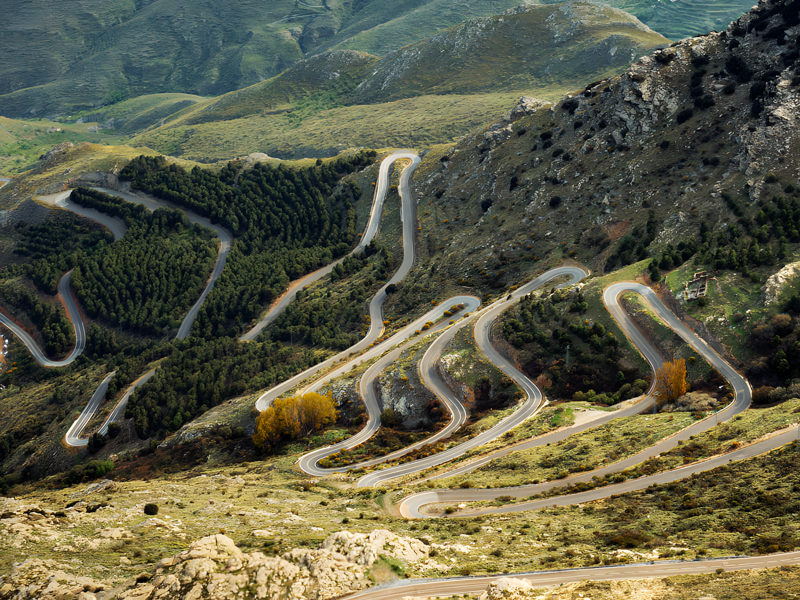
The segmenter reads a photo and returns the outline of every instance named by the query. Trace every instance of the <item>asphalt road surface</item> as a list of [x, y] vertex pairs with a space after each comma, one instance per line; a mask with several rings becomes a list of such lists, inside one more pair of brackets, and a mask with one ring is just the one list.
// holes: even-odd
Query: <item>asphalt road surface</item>
[[[257, 399], [256, 408], [261, 411], [270, 406], [273, 400], [291, 389], [342, 361], [347, 361], [351, 354], [356, 354], [368, 348], [384, 332], [382, 308], [388, 285], [401, 281], [409, 271], [414, 262], [414, 226], [416, 205], [413, 201], [409, 186], [409, 178], [421, 160], [413, 153], [400, 152], [389, 155], [382, 162], [376, 187], [373, 214], [364, 237], [375, 234], [370, 232], [373, 227], [377, 228], [375, 213], [375, 206], [379, 200], [381, 207], [389, 186], [389, 169], [392, 163], [401, 158], [411, 159], [412, 163], [403, 172], [400, 180], [399, 191], [402, 203], [402, 210], [404, 259], [399, 269], [387, 283], [372, 299], [369, 306], [370, 316], [370, 327], [365, 337], [353, 346], [329, 359], [266, 391]], [[386, 346], [382, 344], [369, 350], [356, 361], [350, 362], [344, 370], [348, 370], [354, 366], [381, 354]]]
[[47, 204], [64, 209], [92, 220], [99, 223], [109, 229], [114, 236], [115, 241], [121, 239], [127, 230], [127, 227], [122, 219], [108, 215], [93, 209], [84, 207], [75, 203], [70, 200], [71, 190], [62, 193], [39, 196], [37, 198]]
[[540, 587], [585, 581], [600, 581], [655, 578], [683, 575], [712, 573], [719, 569], [726, 571], [771, 568], [800, 563], [800, 551], [752, 557], [737, 557], [692, 561], [664, 561], [624, 565], [570, 569], [551, 571], [471, 577], [460, 577], [443, 579], [405, 580], [344, 596], [347, 600], [395, 600], [402, 597], [427, 597], [465, 595], [477, 595], [484, 591], [491, 582], [504, 578], [522, 579]]
[[[330, 474], [373, 465], [397, 458], [417, 448], [448, 436], [464, 422], [464, 417], [460, 417], [458, 409], [465, 413], [462, 405], [452, 406], [448, 405], [448, 409], [455, 418], [441, 431], [426, 439], [393, 453], [354, 465], [340, 468], [324, 468], [317, 466], [318, 461], [345, 448], [352, 448], [364, 442], [374, 435], [380, 427], [380, 404], [373, 383], [381, 371], [396, 361], [407, 347], [418, 342], [423, 337], [414, 335], [427, 321], [441, 321], [426, 331], [427, 335], [433, 334], [449, 326], [449, 318], [442, 318], [442, 313], [454, 304], [462, 303], [466, 306], [459, 314], [473, 310], [479, 306], [479, 300], [471, 296], [459, 296], [442, 303], [435, 309], [430, 311], [407, 326], [369, 353], [368, 359], [384, 353], [387, 348], [393, 348], [367, 369], [359, 382], [361, 395], [367, 410], [368, 419], [364, 428], [355, 435], [340, 443], [315, 450], [301, 457], [298, 464], [304, 472], [317, 476], [322, 476]], [[304, 391], [312, 391], [321, 387], [333, 378], [339, 376], [352, 367], [349, 363], [335, 371], [316, 381]], [[399, 343], [400, 347], [392, 347]]]
[[510, 296], [496, 301], [479, 313], [451, 328], [433, 343], [418, 365], [423, 381], [456, 416], [453, 420], [459, 422], [458, 428], [466, 421], [467, 415], [459, 398], [455, 397], [451, 389], [439, 376], [435, 369], [435, 363], [459, 328], [475, 323], [475, 339], [481, 351], [500, 368], [521, 386], [527, 397], [520, 408], [494, 426], [469, 440], [443, 451], [424, 458], [377, 471], [366, 475], [357, 482], [358, 487], [373, 487], [395, 478], [415, 473], [450, 462], [475, 448], [491, 441], [517, 426], [535, 414], [541, 408], [542, 394], [530, 380], [516, 369], [495, 350], [490, 343], [488, 333], [494, 320], [517, 299], [535, 290], [558, 277], [567, 276], [570, 280], [555, 287], [571, 285], [586, 277], [587, 273], [581, 269], [570, 267], [562, 267], [548, 271], [514, 291]]
[[[185, 213], [190, 223], [210, 228], [216, 232], [220, 240], [220, 246], [216, 263], [205, 289], [184, 318], [176, 336], [177, 339], [185, 339], [189, 334], [200, 307], [222, 272], [232, 244], [232, 236], [226, 229], [213, 223], [207, 218], [155, 198], [103, 188], [92, 188], [133, 203], [143, 205], [152, 211], [161, 208], [174, 208]], [[94, 210], [85, 208], [69, 201], [69, 191], [54, 195], [39, 198], [44, 201], [90, 218], [108, 227], [117, 239], [124, 235], [126, 228], [123, 221]], [[87, 444], [89, 440], [80, 438], [83, 430], [97, 411], [107, 390], [113, 372], [103, 380], [82, 412], [70, 428], [65, 437], [65, 444], [72, 446], [82, 446]], [[156, 370], [151, 370], [132, 383], [98, 431], [104, 434], [108, 431], [108, 424], [122, 418], [129, 399], [134, 390], [152, 377]], [[85, 335], [82, 322], [69, 292], [69, 282], [67, 278], [66, 291], [60, 289], [62, 296], [72, 302], [77, 318], [72, 318], [74, 324], [79, 322], [83, 340], [79, 352], [73, 351], [70, 362], [83, 351], [85, 343]], [[62, 366], [69, 363], [63, 362], [53, 366]], [[73, 311], [68, 307], [71, 317]]]
[[62, 367], [70, 364], [84, 351], [86, 339], [85, 329], [78, 308], [70, 291], [71, 270], [60, 279], [58, 288], [59, 294], [64, 304], [74, 328], [76, 342], [71, 353], [63, 360], [55, 361], [46, 357], [44, 353], [29, 334], [10, 319], [4, 315], [0, 313], [0, 322], [12, 331], [28, 349], [39, 364], [46, 367]]
[[109, 383], [116, 373], [116, 370], [105, 377], [93, 394], [86, 407], [70, 427], [65, 436], [65, 441], [68, 445], [74, 447], [88, 445], [88, 439], [80, 439], [79, 436], [99, 407], [103, 399], [108, 388]]
[[[603, 298], [608, 309], [634, 344], [644, 352], [652, 366], [661, 362], [657, 355], [649, 355], [654, 351], [618, 304], [618, 296], [626, 292], [639, 293], [655, 313], [724, 376], [730, 382], [735, 394], [734, 402], [717, 414], [696, 423], [673, 436], [633, 456], [603, 468], [555, 481], [509, 488], [440, 490], [416, 494], [401, 500], [399, 507], [401, 514], [408, 518], [422, 518], [433, 516], [422, 511], [424, 506], [436, 503], [456, 503], [493, 500], [502, 495], [523, 498], [579, 482], [585, 482], [609, 473], [619, 472], [640, 463], [648, 458], [665, 452], [696, 434], [709, 429], [750, 407], [751, 390], [746, 380], [663, 305], [657, 295], [647, 287], [636, 283], [625, 282], [612, 285], [605, 290]], [[645, 480], [659, 483], [681, 479], [692, 473], [691, 468], [706, 470], [740, 456], [739, 460], [750, 457], [757, 444], [719, 458], [723, 462], [708, 461], [660, 474], [586, 492], [540, 501], [501, 507], [461, 511], [455, 516], [461, 516], [529, 510], [551, 505], [568, 505], [606, 497], [628, 491], [643, 489], [637, 485]]]
[[[397, 151], [386, 157], [381, 163], [368, 224], [358, 246], [350, 254], [362, 252], [374, 238], [378, 231], [385, 201], [389, 187], [389, 170], [396, 160], [404, 158], [412, 160], [412, 164], [408, 173], [405, 177], [405, 188], [401, 190], [401, 196], [409, 200], [404, 202], [403, 222], [414, 222], [415, 217], [408, 187], [408, 181], [411, 174], [420, 160], [418, 156], [411, 152]], [[343, 262], [342, 258], [291, 283], [288, 289], [276, 304], [272, 306], [264, 317], [249, 331], [240, 337], [240, 341], [249, 341], [254, 339], [262, 332], [264, 328], [277, 318], [294, 299], [299, 291], [331, 273], [336, 265]], [[406, 212], [405, 205], [410, 203], [412, 210]], [[406, 247], [406, 236], [404, 235], [404, 250]], [[410, 239], [413, 246], [413, 235]]]

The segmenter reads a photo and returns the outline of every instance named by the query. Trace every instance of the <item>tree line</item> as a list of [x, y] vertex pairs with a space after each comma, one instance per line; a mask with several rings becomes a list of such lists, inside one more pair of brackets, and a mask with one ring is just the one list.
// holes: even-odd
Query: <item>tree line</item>
[[129, 228], [122, 239], [80, 259], [72, 277], [72, 285], [83, 308], [90, 317], [142, 334], [161, 335], [178, 328], [183, 317], [202, 292], [216, 260], [217, 248], [209, 230], [191, 225], [181, 211], [160, 208], [151, 213], [145, 208], [93, 190], [73, 190], [72, 198], [76, 203], [124, 218]]
[[192, 338], [170, 342], [173, 350], [149, 381], [143, 385], [131, 396], [126, 409], [126, 418], [133, 418], [139, 437], [161, 436], [173, 431], [225, 400], [252, 390], [268, 388], [291, 377], [322, 360], [323, 356], [311, 350], [301, 350], [273, 342], [242, 344], [234, 338], [206, 339]]
[[[650, 386], [637, 369], [621, 370], [619, 361], [622, 355], [617, 338], [600, 322], [588, 323], [579, 314], [588, 307], [581, 293], [571, 295], [559, 290], [549, 296], [539, 299], [529, 295], [522, 298], [517, 307], [516, 315], [510, 316], [503, 322], [503, 336], [518, 350], [523, 372], [545, 386], [545, 392], [559, 398], [571, 398], [609, 405], [639, 395]], [[563, 313], [558, 304], [567, 302], [571, 298], [571, 302]]]
[[346, 253], [356, 241], [354, 201], [360, 196], [360, 190], [353, 184], [339, 183], [343, 176], [374, 161], [376, 153], [364, 151], [351, 156], [305, 168], [258, 164], [251, 169], [241, 170], [241, 163], [231, 162], [217, 174], [198, 168], [187, 171], [175, 165], [167, 165], [163, 157], [139, 157], [130, 162], [121, 173], [121, 177], [131, 181], [132, 187], [190, 209], [231, 230], [235, 238], [225, 269], [200, 311], [194, 333], [206, 338], [239, 335], [262, 310], [286, 289], [290, 281], [329, 263]]
[[263, 335], [271, 340], [344, 350], [354, 344], [365, 335], [369, 325], [368, 314], [368, 302], [378, 288], [375, 284], [381, 284], [390, 274], [394, 262], [391, 253], [383, 246], [373, 240], [362, 253], [345, 257], [343, 261], [335, 266], [330, 275], [331, 281], [336, 282], [346, 278], [352, 279], [340, 289], [319, 293], [298, 292], [294, 302], [288, 305]]

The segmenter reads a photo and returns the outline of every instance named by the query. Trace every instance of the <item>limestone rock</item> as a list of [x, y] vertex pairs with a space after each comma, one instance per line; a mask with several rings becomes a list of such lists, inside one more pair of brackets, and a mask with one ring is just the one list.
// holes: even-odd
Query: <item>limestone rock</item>
[[[428, 546], [419, 540], [400, 536], [385, 530], [377, 530], [367, 534], [356, 534], [345, 531], [332, 534], [315, 550], [296, 548], [278, 557], [269, 557], [260, 552], [244, 553], [228, 536], [217, 534], [194, 541], [188, 549], [174, 556], [161, 559], [151, 572], [142, 571], [114, 589], [113, 597], [128, 600], [151, 600], [167, 598], [212, 598], [221, 600], [248, 597], [282, 600], [320, 600], [337, 597], [370, 586], [367, 570], [381, 556], [394, 557], [410, 564], [428, 560]], [[66, 598], [80, 598], [91, 600], [108, 585], [66, 572], [69, 566], [50, 561], [30, 559], [22, 563], [15, 564], [10, 575], [0, 579], [0, 598], [55, 600]], [[115, 527], [98, 530], [103, 538], [114, 539], [126, 532]], [[131, 562], [122, 556], [122, 565]]]
[[375, 530], [368, 534], [353, 533], [346, 531], [337, 532], [328, 537], [322, 544], [322, 548], [344, 555], [348, 560], [367, 567], [371, 566], [380, 555], [389, 556], [410, 562], [415, 562], [427, 558], [429, 550], [427, 545], [420, 540], [399, 536], [387, 530]]
[[718, 400], [704, 393], [698, 392], [690, 392], [676, 399], [674, 403], [668, 404], [661, 408], [661, 412], [691, 412], [712, 410], [719, 406]]
[[521, 600], [531, 598], [530, 593], [534, 586], [529, 582], [523, 579], [507, 578], [501, 578], [489, 584], [486, 591], [481, 594], [478, 600]]
[[795, 262], [787, 265], [770, 277], [768, 279], [763, 289], [765, 306], [771, 304], [778, 300], [778, 295], [788, 281], [790, 281], [800, 275], [800, 262]]
[[552, 103], [548, 102], [532, 97], [523, 96], [513, 108], [509, 112], [506, 117], [506, 120], [513, 122], [521, 118], [532, 114], [541, 109], [552, 106]]

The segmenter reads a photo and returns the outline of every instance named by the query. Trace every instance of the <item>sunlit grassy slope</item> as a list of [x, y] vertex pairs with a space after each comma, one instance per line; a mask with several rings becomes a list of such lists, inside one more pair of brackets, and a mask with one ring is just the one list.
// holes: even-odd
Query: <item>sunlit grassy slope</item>
[[503, 16], [472, 20], [380, 59], [363, 53], [342, 50], [305, 60], [272, 80], [196, 104], [178, 113], [163, 126], [135, 138], [135, 142], [171, 154], [199, 160], [224, 158], [258, 151], [282, 158], [332, 154], [343, 148], [359, 146], [416, 146], [451, 141], [507, 111], [522, 94], [551, 100], [590, 81], [618, 73], [638, 57], [668, 41], [620, 10], [578, 1], [567, 6], [531, 6]]

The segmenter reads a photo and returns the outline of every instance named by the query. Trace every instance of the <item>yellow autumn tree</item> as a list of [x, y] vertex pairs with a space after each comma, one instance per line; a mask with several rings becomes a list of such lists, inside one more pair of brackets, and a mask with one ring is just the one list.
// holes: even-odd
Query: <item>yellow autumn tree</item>
[[260, 413], [256, 421], [256, 427], [252, 439], [256, 447], [263, 450], [273, 447], [278, 444], [282, 437], [283, 433], [279, 415], [274, 407], [272, 405]]
[[300, 411], [301, 433], [306, 435], [314, 431], [318, 431], [328, 425], [335, 423], [338, 418], [338, 413], [335, 400], [329, 395], [323, 395], [313, 392], [301, 396], [300, 401]]
[[255, 445], [261, 449], [268, 449], [276, 445], [284, 438], [295, 439], [320, 430], [326, 426], [335, 423], [338, 418], [338, 413], [335, 400], [330, 396], [313, 392], [300, 396], [294, 396], [276, 399], [271, 406], [260, 413], [256, 421], [255, 433], [252, 438]]
[[658, 402], [661, 404], [672, 402], [687, 392], [689, 387], [686, 378], [686, 368], [685, 359], [680, 358], [672, 361], [663, 362], [662, 367], [656, 371], [655, 378], [655, 389], [658, 394]]

